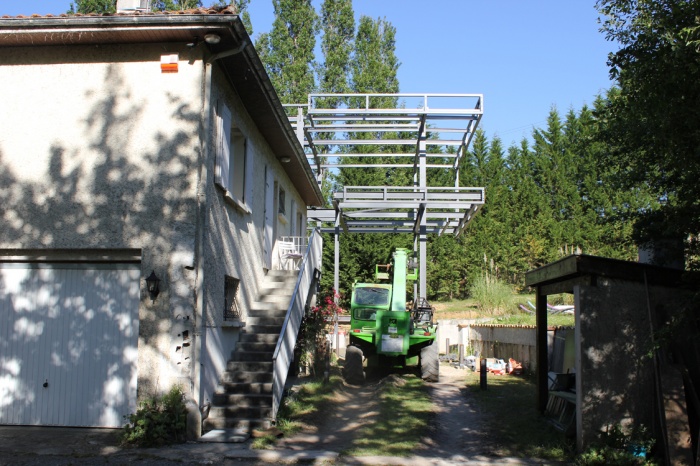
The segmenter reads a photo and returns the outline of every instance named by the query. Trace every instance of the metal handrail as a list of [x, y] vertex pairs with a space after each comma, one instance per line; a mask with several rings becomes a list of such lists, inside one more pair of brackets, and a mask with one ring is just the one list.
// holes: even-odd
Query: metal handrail
[[286, 380], [293, 357], [293, 353], [310, 290], [316, 270], [321, 270], [322, 250], [323, 241], [319, 230], [314, 230], [309, 239], [308, 245], [300, 266], [299, 274], [294, 289], [273, 355], [273, 387], [272, 418], [275, 418], [280, 405]]

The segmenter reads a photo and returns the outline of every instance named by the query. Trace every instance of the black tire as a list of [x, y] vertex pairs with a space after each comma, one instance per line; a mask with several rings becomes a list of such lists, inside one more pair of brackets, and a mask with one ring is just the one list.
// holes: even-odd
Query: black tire
[[365, 383], [365, 376], [363, 368], [363, 352], [358, 346], [348, 346], [346, 349], [344, 371], [344, 375], [345, 379], [348, 383], [357, 385]]
[[420, 360], [420, 364], [421, 378], [428, 382], [439, 382], [439, 369], [438, 346], [437, 341], [434, 340], [432, 344], [421, 349]]

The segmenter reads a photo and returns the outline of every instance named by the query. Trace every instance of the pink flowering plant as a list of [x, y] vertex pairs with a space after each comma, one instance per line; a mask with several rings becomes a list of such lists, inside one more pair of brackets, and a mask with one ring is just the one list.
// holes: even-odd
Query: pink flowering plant
[[320, 300], [320, 304], [308, 309], [302, 321], [300, 335], [298, 341], [298, 346], [300, 357], [299, 362], [301, 366], [305, 366], [313, 368], [322, 367], [324, 357], [327, 351], [327, 342], [326, 337], [337, 318], [337, 315], [346, 312], [336, 304], [340, 296], [334, 289], [332, 292], [327, 294]]

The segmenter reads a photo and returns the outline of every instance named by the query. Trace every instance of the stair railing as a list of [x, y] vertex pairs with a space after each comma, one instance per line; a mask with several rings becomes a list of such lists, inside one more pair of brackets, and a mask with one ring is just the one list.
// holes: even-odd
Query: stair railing
[[321, 270], [323, 240], [319, 230], [314, 230], [308, 242], [307, 248], [299, 268], [299, 273], [293, 293], [273, 356], [273, 386], [272, 419], [275, 419], [280, 405], [287, 377], [294, 355], [294, 350], [314, 278], [315, 272]]

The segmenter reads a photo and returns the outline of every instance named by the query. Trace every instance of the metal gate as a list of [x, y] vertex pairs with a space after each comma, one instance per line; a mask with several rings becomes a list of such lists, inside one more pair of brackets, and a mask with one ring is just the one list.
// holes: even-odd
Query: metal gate
[[136, 409], [139, 288], [140, 268], [137, 264], [0, 263], [0, 424], [111, 427], [120, 427], [124, 424], [123, 416]]

